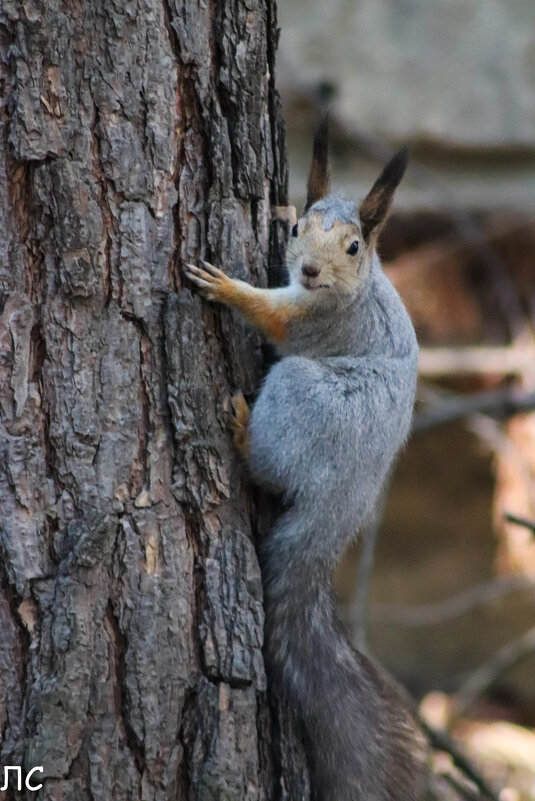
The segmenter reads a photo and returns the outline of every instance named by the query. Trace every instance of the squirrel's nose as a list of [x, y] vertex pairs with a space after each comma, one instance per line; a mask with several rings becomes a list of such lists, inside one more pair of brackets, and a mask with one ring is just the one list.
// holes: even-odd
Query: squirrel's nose
[[317, 277], [320, 272], [320, 268], [314, 266], [309, 264], [303, 264], [301, 269], [303, 274], [309, 277]]

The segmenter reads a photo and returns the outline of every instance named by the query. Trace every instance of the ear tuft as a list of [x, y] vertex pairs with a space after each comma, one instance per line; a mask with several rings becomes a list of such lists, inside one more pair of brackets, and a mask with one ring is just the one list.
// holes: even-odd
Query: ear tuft
[[364, 239], [367, 243], [373, 234], [377, 234], [386, 219], [391, 206], [395, 190], [403, 178], [407, 167], [409, 156], [409, 151], [407, 145], [392, 157], [383, 170], [366, 197], [362, 202], [359, 209], [359, 215]]
[[304, 210], [306, 212], [315, 202], [324, 197], [329, 193], [330, 185], [330, 173], [328, 163], [328, 147], [329, 125], [328, 118], [326, 115], [320, 123], [314, 135], [313, 150], [312, 160], [308, 178], [307, 189], [307, 198]]

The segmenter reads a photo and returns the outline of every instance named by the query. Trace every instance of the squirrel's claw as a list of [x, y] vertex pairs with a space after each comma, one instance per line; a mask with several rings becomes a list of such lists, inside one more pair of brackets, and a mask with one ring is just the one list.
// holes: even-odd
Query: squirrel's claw
[[209, 277], [205, 272], [194, 265], [189, 263], [184, 266], [184, 273], [188, 279], [198, 287], [202, 294], [207, 294], [211, 287], [211, 283], [205, 277]]
[[220, 292], [223, 280], [227, 278], [223, 272], [206, 261], [202, 260], [202, 263], [205, 269], [202, 269], [191, 263], [186, 263], [183, 268], [186, 277], [194, 283], [199, 289], [202, 295], [210, 300], [218, 300], [220, 296]]
[[195, 281], [203, 276], [204, 271], [199, 268], [195, 265], [190, 263], [185, 264], [183, 269], [186, 276], [192, 280]]
[[226, 277], [225, 273], [221, 270], [210, 263], [202, 259], [202, 263], [204, 266], [205, 270], [213, 276], [220, 279]]

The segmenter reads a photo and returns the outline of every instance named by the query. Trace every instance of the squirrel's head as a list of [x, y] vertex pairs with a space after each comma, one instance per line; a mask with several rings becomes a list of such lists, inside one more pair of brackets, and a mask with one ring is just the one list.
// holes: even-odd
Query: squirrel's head
[[328, 165], [328, 127], [325, 119], [315, 134], [312, 160], [307, 187], [307, 200], [303, 214], [292, 229], [287, 251], [287, 265], [293, 281], [298, 282], [308, 291], [326, 293], [331, 290], [338, 296], [344, 294], [355, 295], [369, 273], [378, 235], [386, 219], [391, 206], [395, 190], [403, 177], [408, 161], [408, 152], [405, 147], [389, 161], [363, 201], [357, 204], [330, 192], [330, 177]]

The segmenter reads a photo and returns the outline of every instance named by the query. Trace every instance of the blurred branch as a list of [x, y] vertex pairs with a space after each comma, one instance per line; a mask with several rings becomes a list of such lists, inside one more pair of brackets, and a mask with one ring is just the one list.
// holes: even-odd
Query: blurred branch
[[477, 787], [484, 797], [490, 801], [500, 801], [498, 795], [489, 785], [486, 780], [472, 764], [453, 741], [445, 731], [436, 729], [432, 727], [418, 715], [419, 722], [433, 749], [445, 752], [450, 755], [456, 767], [470, 779]]
[[482, 414], [474, 413], [467, 422], [467, 428], [475, 434], [489, 449], [497, 454], [503, 455], [510, 459], [528, 486], [532, 480], [532, 467], [528, 458], [520, 450], [512, 440], [504, 431], [502, 426], [495, 420]]
[[520, 517], [518, 517], [510, 513], [505, 513], [504, 518], [509, 522], [515, 524], [519, 526], [524, 527], [531, 531], [535, 536], [535, 521], [530, 521]]
[[493, 603], [508, 595], [518, 591], [535, 588], [535, 579], [525, 576], [511, 576], [482, 583], [470, 589], [439, 602], [421, 605], [407, 606], [400, 606], [396, 604], [373, 604], [370, 609], [372, 620], [385, 621], [408, 627], [415, 627], [433, 625], [458, 617], [482, 605]]
[[442, 774], [443, 778], [459, 796], [467, 801], [481, 801], [481, 799], [487, 797], [481, 795], [481, 788], [473, 789], [472, 786], [468, 787], [462, 782], [454, 776], [450, 774]]
[[453, 696], [455, 713], [458, 716], [464, 714], [478, 696], [482, 694], [506, 672], [526, 658], [535, 654], [535, 626], [517, 639], [507, 644], [494, 655], [491, 659], [472, 674], [469, 678]]
[[442, 377], [454, 375], [475, 374], [521, 375], [528, 371], [532, 371], [535, 360], [535, 355], [533, 347], [523, 347], [516, 345], [509, 347], [485, 347], [481, 346], [471, 347], [443, 348], [421, 348], [419, 356], [419, 374], [425, 376]]
[[425, 431], [452, 421], [464, 418], [475, 413], [484, 413], [502, 419], [509, 417], [521, 412], [531, 411], [535, 409], [535, 392], [521, 392], [515, 387], [508, 387], [503, 389], [484, 391], [465, 396], [453, 395], [421, 411], [415, 412], [412, 429], [413, 433]]

